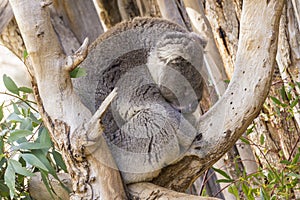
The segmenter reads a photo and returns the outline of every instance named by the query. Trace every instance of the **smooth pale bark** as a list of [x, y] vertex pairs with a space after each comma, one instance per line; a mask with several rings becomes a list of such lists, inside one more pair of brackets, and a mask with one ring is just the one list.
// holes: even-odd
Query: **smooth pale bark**
[[189, 30], [191, 30], [190, 24], [187, 24], [185, 23], [189, 21], [187, 20], [182, 20], [187, 17], [182, 15], [182, 12], [179, 12], [180, 7], [182, 8], [184, 8], [179, 5], [178, 7], [178, 2], [173, 0], [157, 0], [157, 3], [159, 7], [162, 17], [169, 20], [174, 22], [188, 29]]
[[0, 35], [2, 31], [7, 25], [13, 17], [13, 13], [10, 5], [8, 0], [1, 0], [0, 5]]
[[[223, 63], [217, 47], [215, 43], [214, 36], [212, 32], [212, 29], [205, 15], [205, 13], [203, 6], [200, 2], [200, 0], [184, 0], [185, 5], [188, 13], [191, 19], [192, 24], [195, 31], [200, 33], [205, 34], [208, 42], [205, 50], [206, 52], [205, 59], [210, 77], [211, 81], [214, 86], [215, 90], [219, 98], [223, 95], [225, 91], [227, 86], [224, 80], [229, 80], [225, 72]], [[250, 145], [244, 143], [239, 140], [235, 146], [236, 148], [235, 150], [238, 150], [239, 156], [244, 167], [240, 170], [245, 170], [248, 175], [257, 171], [258, 167], [256, 163], [255, 158]], [[226, 171], [226, 168], [234, 168], [234, 166], [228, 166], [229, 164], [234, 165], [233, 161], [228, 160], [228, 159], [224, 157], [233, 157], [229, 155], [234, 153], [233, 149], [217, 162], [213, 165], [217, 168], [221, 168]], [[223, 188], [227, 188], [223, 192], [228, 200], [230, 195], [234, 199], [233, 195], [228, 192], [228, 188], [225, 186], [229, 183], [220, 183]], [[230, 15], [224, 20], [231, 21], [235, 21], [237, 17], [241, 17], [239, 16]], [[235, 9], [240, 9], [235, 12], [240, 13], [241, 8], [239, 6], [239, 1], [233, 2], [236, 4]], [[218, 22], [222, 25], [227, 22], [222, 22], [222, 18], [218, 18]], [[222, 175], [217, 174], [218, 178], [223, 179]], [[218, 43], [218, 47], [225, 45]], [[222, 14], [227, 11], [222, 11], [218, 16]], [[236, 176], [235, 171], [233, 171], [233, 176]], [[215, 33], [216, 37], [218, 37], [218, 33]], [[237, 29], [240, 27], [231, 27]], [[235, 44], [232, 48], [237, 47]], [[236, 51], [232, 51], [232, 53], [236, 53]], [[237, 41], [238, 37], [234, 39]], [[215, 103], [214, 99], [211, 100]], [[231, 57], [227, 58], [231, 60]], [[229, 171], [228, 174], [232, 174]], [[232, 75], [230, 73], [230, 78]], [[205, 11], [210, 12], [212, 11]], [[235, 57], [236, 55], [232, 56]]]
[[[155, 183], [172, 189], [183, 190], [200, 174], [220, 158], [224, 153], [230, 149], [258, 114], [267, 95], [270, 85], [275, 62], [275, 57], [277, 49], [277, 40], [279, 21], [284, 1], [271, 1], [267, 2], [259, 0], [244, 1], [241, 22], [240, 37], [234, 74], [229, 86], [222, 98], [205, 114], [200, 118], [198, 128], [200, 134], [194, 142], [189, 153], [196, 155], [197, 159], [191, 159], [195, 162], [192, 167], [190, 163], [188, 167], [186, 163], [190, 158], [183, 159], [175, 165], [166, 168], [164, 172], [161, 176], [154, 180]], [[174, 177], [169, 175], [176, 169], [181, 169], [180, 176]], [[181, 180], [190, 180], [190, 182], [186, 181]]]
[[101, 24], [100, 20], [93, 2], [93, 0], [55, 0], [53, 4], [67, 27], [71, 29], [80, 43], [82, 43], [87, 36], [92, 43], [98, 36], [104, 32], [103, 28]]
[[207, 44], [205, 48], [206, 53], [205, 54], [205, 63], [207, 68], [207, 75], [210, 77], [207, 85], [210, 85], [211, 82], [217, 95], [216, 97], [211, 97], [213, 102], [216, 102], [224, 93], [227, 87], [225, 82], [228, 78], [224, 70], [224, 66], [218, 49], [215, 42], [211, 27], [207, 19], [202, 5], [199, 0], [184, 0], [185, 7], [188, 15], [190, 19], [192, 25], [193, 31], [203, 36], [207, 40]]
[[[52, 27], [48, 8], [48, 4], [42, 1], [30, 1], [10, 0], [11, 4], [27, 50], [31, 64], [30, 69], [32, 76], [33, 87], [36, 98], [43, 120], [50, 132], [53, 140], [62, 152], [70, 174], [72, 175], [73, 187], [74, 192], [71, 196], [71, 199], [82, 199], [80, 198], [94, 199], [98, 198], [105, 199], [125, 198], [125, 194], [120, 176], [118, 170], [112, 169], [99, 162], [95, 156], [101, 156], [106, 153], [107, 162], [113, 162], [105, 143], [92, 154], [87, 154], [96, 148], [95, 144], [87, 145], [87, 140], [102, 139], [100, 124], [96, 123], [102, 115], [97, 111], [93, 117], [90, 112], [79, 100], [73, 90], [69, 73], [72, 70], [83, 60], [87, 52], [87, 41], [83, 45], [75, 55], [66, 57], [63, 52]], [[82, 144], [86, 144], [86, 149], [82, 148]], [[27, 16], [30, 9], [31, 15]], [[101, 177], [105, 174], [105, 178]], [[68, 142], [70, 137], [70, 144]]]
[[[221, 56], [215, 42], [214, 37], [211, 26], [205, 14], [203, 6], [199, 0], [184, 0], [184, 3], [193, 28], [193, 31], [201, 35], [206, 39], [207, 43], [205, 50], [204, 60], [205, 62], [205, 70], [204, 75], [206, 83], [210, 90], [209, 97], [211, 104], [215, 104], [218, 100], [224, 93], [227, 87], [225, 80], [228, 80], [224, 67]], [[232, 199], [233, 200], [235, 199], [234, 195], [228, 192], [228, 188], [227, 186], [231, 183], [212, 183], [215, 185], [219, 184], [219, 187], [223, 188], [222, 195], [228, 200]], [[226, 169], [225, 159], [226, 155], [224, 157], [218, 160], [214, 165], [214, 167], [221, 169], [229, 174], [230, 174]], [[223, 179], [222, 175], [218, 173], [214, 173], [217, 179]], [[207, 183], [208, 187], [210, 182], [215, 181], [210, 177]], [[212, 188], [215, 190], [211, 193], [216, 193], [221, 189]]]
[[[240, 37], [239, 42], [233, 77], [224, 95], [221, 99], [210, 111], [200, 118], [198, 130], [203, 133], [203, 138], [199, 144], [203, 141], [209, 141], [209, 144], [199, 146], [201, 149], [197, 152], [197, 141], [195, 143], [195, 152], [203, 153], [203, 158], [211, 156], [220, 153], [215, 147], [225, 145], [228, 149], [233, 144], [230, 142], [235, 142], [246, 129], [257, 115], [267, 95], [270, 86], [272, 73], [274, 68], [277, 49], [277, 41], [279, 22], [284, 1], [270, 1], [268, 2], [257, 0], [244, 1], [241, 19]], [[255, 7], [261, 8], [259, 11]]]

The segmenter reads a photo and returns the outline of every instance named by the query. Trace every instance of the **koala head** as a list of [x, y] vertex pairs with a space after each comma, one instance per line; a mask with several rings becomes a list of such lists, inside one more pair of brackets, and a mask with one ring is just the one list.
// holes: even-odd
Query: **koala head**
[[154, 48], [150, 51], [150, 55], [148, 59], [147, 66], [155, 83], [159, 86], [161, 93], [164, 97], [174, 108], [183, 113], [190, 113], [195, 110], [202, 96], [203, 85], [204, 83], [201, 73], [203, 65], [203, 57], [205, 41], [195, 33], [187, 33], [173, 32], [171, 33], [167, 33], [159, 40]]

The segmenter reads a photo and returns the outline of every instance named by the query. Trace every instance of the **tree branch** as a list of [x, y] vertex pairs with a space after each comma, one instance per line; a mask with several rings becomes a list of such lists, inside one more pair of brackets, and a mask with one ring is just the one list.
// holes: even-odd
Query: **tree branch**
[[[79, 98], [73, 90], [69, 72], [73, 69], [83, 60], [86, 55], [87, 43], [85, 42], [82, 49], [79, 54], [73, 55], [71, 60], [64, 54], [55, 32], [52, 27], [49, 11], [47, 7], [42, 1], [30, 0], [11, 0], [10, 2], [23, 38], [33, 69], [33, 87], [40, 112], [44, 121], [52, 136], [53, 140], [62, 152], [65, 161], [68, 167], [69, 172], [72, 176], [74, 194], [71, 195], [72, 199], [79, 199], [83, 198], [92, 199], [113, 199], [117, 198], [126, 199], [126, 197], [118, 170], [109, 168], [109, 167], [84, 151], [84, 160], [80, 160], [73, 156], [72, 152], [77, 152], [71, 145], [77, 143], [70, 136], [78, 127], [82, 126], [89, 121], [92, 116], [90, 111], [80, 102]], [[97, 151], [105, 152], [107, 159], [113, 161], [109, 150], [105, 144], [105, 140], [102, 140], [102, 145]], [[102, 133], [97, 124], [91, 133], [83, 129], [79, 134], [84, 135], [89, 138], [88, 134], [95, 135]], [[27, 14], [30, 10], [30, 15]], [[83, 146], [81, 149], [85, 150]]]
[[[191, 183], [197, 177], [221, 157], [224, 153], [230, 149], [247, 128], [252, 121], [258, 114], [267, 95], [270, 85], [275, 62], [275, 58], [277, 49], [277, 44], [279, 21], [285, 0], [272, 0], [268, 2], [259, 0], [248, 0], [243, 2], [243, 7], [241, 21], [241, 31], [234, 74], [229, 86], [225, 93], [222, 97], [207, 113], [200, 117], [197, 129], [199, 133], [187, 154], [195, 155], [198, 159], [191, 159], [195, 162], [192, 166], [187, 167], [187, 161], [188, 157], [171, 166], [168, 166], [154, 182], [156, 184], [179, 191], [184, 191]], [[180, 169], [180, 176], [174, 177], [169, 175], [174, 173], [174, 169]]]

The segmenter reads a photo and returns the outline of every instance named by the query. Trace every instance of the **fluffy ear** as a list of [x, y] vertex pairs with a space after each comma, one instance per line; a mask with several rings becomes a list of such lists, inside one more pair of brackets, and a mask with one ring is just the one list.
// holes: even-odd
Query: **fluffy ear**
[[203, 46], [205, 43], [201, 37], [194, 33], [190, 33], [172, 32], [173, 33], [168, 33], [158, 41], [154, 49], [151, 53], [150, 57], [154, 57], [159, 60], [166, 64], [174, 62], [178, 59], [182, 58], [190, 63], [195, 66], [202, 66], [203, 54]]

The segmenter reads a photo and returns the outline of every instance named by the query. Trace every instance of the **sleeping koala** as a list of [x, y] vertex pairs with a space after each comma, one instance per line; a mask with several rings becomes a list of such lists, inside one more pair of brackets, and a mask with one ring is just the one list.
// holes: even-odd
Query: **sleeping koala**
[[197, 107], [202, 95], [203, 85], [203, 80], [200, 72], [203, 64], [203, 40], [195, 34], [188, 32], [176, 24], [161, 19], [137, 18], [132, 21], [121, 23], [99, 37], [90, 48], [88, 56], [80, 66], [87, 69], [88, 76], [74, 81], [75, 88], [85, 105], [94, 113], [112, 90], [117, 87], [118, 93], [100, 122], [103, 123], [105, 138], [125, 182], [130, 183], [150, 180], [157, 176], [162, 168], [179, 160], [189, 148], [197, 133], [191, 116]]

